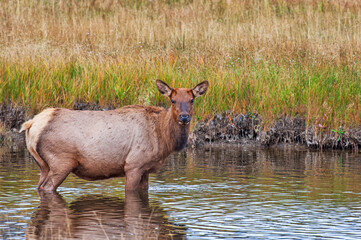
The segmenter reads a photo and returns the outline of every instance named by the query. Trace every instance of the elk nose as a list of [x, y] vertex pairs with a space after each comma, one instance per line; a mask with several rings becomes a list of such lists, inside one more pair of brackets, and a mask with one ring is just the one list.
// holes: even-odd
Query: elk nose
[[189, 123], [190, 121], [189, 115], [187, 114], [185, 115], [180, 115], [180, 121], [185, 124], [185, 123]]

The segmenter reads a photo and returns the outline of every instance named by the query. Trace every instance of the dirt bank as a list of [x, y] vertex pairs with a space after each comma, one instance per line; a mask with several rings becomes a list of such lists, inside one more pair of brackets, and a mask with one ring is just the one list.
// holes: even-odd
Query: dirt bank
[[206, 144], [215, 144], [234, 143], [238, 144], [251, 143], [262, 146], [273, 146], [285, 144], [303, 146], [311, 148], [330, 149], [358, 149], [361, 145], [361, 128], [355, 128], [332, 130], [321, 129], [314, 126], [307, 126], [304, 120], [298, 116], [290, 118], [286, 116], [281, 118], [268, 127], [263, 126], [261, 118], [257, 115], [241, 114], [237, 115], [229, 113], [217, 114], [211, 119], [198, 123], [194, 128], [190, 138], [190, 145], [199, 146]]
[[11, 104], [7, 105], [2, 104], [0, 107], [0, 146], [6, 144], [10, 146], [25, 146], [24, 138], [24, 134], [19, 134], [18, 131], [21, 125], [25, 120], [25, 107], [16, 107]]
[[[207, 145], [232, 144], [237, 144], [270, 147], [289, 145], [312, 148], [329, 149], [358, 149], [361, 145], [361, 128], [354, 128], [344, 129], [336, 131], [321, 129], [314, 126], [307, 126], [304, 120], [299, 117], [290, 118], [286, 116], [275, 121], [273, 125], [266, 127], [262, 124], [262, 120], [258, 115], [250, 114], [240, 114], [224, 113], [222, 114], [216, 114], [213, 118], [197, 123], [189, 137], [189, 146], [196, 147]], [[0, 134], [0, 145], [6, 144], [10, 144], [24, 145], [24, 134], [19, 134], [18, 131], [22, 123], [30, 117], [27, 117], [24, 107], [17, 107], [11, 105], [0, 105], [0, 120], [2, 127]], [[101, 108], [99, 105], [82, 103], [75, 103], [72, 109], [83, 110], [107, 110], [115, 108], [113, 107]]]

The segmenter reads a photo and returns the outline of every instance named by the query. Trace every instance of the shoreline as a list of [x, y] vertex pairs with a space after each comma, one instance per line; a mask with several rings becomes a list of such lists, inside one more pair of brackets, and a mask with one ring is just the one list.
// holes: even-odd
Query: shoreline
[[[220, 113], [209, 119], [203, 120], [197, 123], [193, 128], [190, 134], [187, 147], [196, 148], [206, 146], [248, 146], [266, 148], [277, 148], [292, 147], [308, 149], [325, 149], [358, 150], [361, 146], [361, 128], [347, 128], [340, 130], [328, 130], [315, 126], [307, 126], [305, 120], [298, 116], [292, 118], [285, 116], [277, 120], [271, 125], [266, 127], [262, 124], [262, 120], [258, 115], [246, 114]], [[19, 146], [25, 146], [25, 134], [18, 132], [22, 123], [28, 119], [26, 112], [25, 107], [21, 106], [14, 107], [12, 104], [6, 105], [4, 104], [0, 106], [0, 123], [2, 127], [0, 130], [0, 145]], [[115, 108], [111, 106], [103, 108], [96, 104], [80, 103], [74, 103], [73, 109], [80, 110], [109, 110]]]
[[216, 114], [213, 118], [196, 124], [190, 136], [189, 142], [196, 147], [205, 145], [230, 144], [237, 144], [246, 145], [251, 144], [260, 147], [281, 147], [290, 146], [298, 148], [313, 149], [323, 149], [358, 150], [361, 146], [361, 128], [347, 128], [339, 130], [328, 130], [315, 126], [307, 126], [305, 120], [298, 116], [292, 118], [285, 116], [277, 120], [270, 126], [265, 127], [262, 123], [262, 119], [258, 115], [240, 114], [224, 113], [222, 114]]

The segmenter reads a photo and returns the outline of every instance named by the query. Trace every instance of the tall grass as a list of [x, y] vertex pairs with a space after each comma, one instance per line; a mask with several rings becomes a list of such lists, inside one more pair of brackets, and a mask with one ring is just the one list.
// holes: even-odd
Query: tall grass
[[319, 123], [330, 128], [340, 126], [355, 126], [360, 124], [361, 114], [360, 54], [361, 50], [361, 4], [357, 1], [278, 0], [212, 1], [171, 1], [109, 1], [88, 0], [80, 1], [31, 0], [27, 1], [0, 1], [0, 101], [4, 103], [11, 102], [18, 105], [26, 105], [32, 114], [48, 106], [70, 107], [77, 101], [117, 106], [136, 103], [150, 105], [168, 105], [167, 101], [156, 91], [154, 79], [159, 78], [175, 86], [191, 87], [200, 81], [208, 80], [212, 83], [209, 93], [196, 101], [196, 119], [209, 117], [218, 112], [254, 112], [260, 114], [265, 123], [269, 123], [283, 115], [302, 115], [310, 124]]

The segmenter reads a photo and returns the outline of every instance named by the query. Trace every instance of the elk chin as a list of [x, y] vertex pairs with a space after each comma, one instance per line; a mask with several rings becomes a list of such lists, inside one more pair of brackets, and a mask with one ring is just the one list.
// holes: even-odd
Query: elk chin
[[190, 121], [187, 122], [179, 121], [178, 122], [179, 125], [184, 127], [190, 124]]

